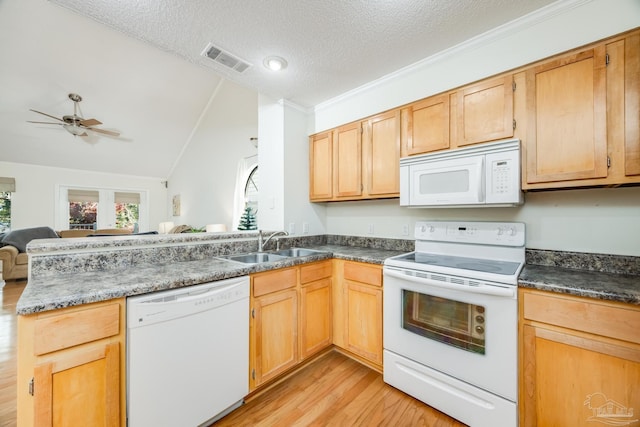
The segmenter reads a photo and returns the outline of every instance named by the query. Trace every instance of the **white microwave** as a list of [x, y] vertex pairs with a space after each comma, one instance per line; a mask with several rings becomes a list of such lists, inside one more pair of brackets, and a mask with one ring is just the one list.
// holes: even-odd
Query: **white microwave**
[[496, 142], [476, 145], [466, 148], [408, 157], [400, 159], [400, 205], [411, 207], [479, 207], [514, 206], [522, 204], [524, 200], [521, 189], [520, 172], [520, 142], [517, 138]]

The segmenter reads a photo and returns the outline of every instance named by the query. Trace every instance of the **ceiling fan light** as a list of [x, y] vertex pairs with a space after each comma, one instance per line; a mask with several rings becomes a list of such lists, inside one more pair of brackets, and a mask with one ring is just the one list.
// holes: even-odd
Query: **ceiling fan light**
[[83, 136], [87, 135], [84, 128], [69, 124], [62, 125], [67, 131], [75, 136]]

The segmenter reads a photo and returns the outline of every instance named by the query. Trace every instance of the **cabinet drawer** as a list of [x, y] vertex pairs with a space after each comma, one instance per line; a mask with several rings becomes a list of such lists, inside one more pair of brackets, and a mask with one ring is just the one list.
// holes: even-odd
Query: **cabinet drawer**
[[523, 292], [524, 299], [523, 303], [524, 309], [523, 315], [525, 319], [554, 325], [635, 343], [640, 343], [640, 308], [596, 301], [591, 301], [583, 298]]
[[290, 288], [296, 286], [297, 282], [297, 275], [296, 268], [289, 268], [255, 275], [251, 277], [253, 296], [256, 297], [270, 293]]
[[308, 265], [302, 265], [300, 268], [300, 280], [301, 284], [302, 284], [318, 280], [324, 278], [330, 277], [332, 273], [332, 263], [329, 261], [325, 261], [323, 262], [310, 264]]
[[344, 279], [350, 280], [377, 286], [382, 286], [382, 270], [380, 266], [360, 263], [346, 262], [344, 265]]
[[42, 316], [35, 321], [34, 344], [34, 355], [40, 355], [120, 334], [120, 304], [113, 303], [95, 307], [80, 309], [73, 308], [68, 311], [50, 316]]

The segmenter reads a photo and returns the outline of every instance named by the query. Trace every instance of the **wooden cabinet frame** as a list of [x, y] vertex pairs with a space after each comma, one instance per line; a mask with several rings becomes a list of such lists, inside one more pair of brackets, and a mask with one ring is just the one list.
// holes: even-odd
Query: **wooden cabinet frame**
[[519, 407], [521, 426], [532, 427], [539, 425], [585, 425], [590, 415], [585, 402], [593, 394], [601, 393], [614, 400], [630, 400], [618, 402], [636, 409], [640, 403], [640, 395], [631, 388], [640, 384], [640, 322], [640, 309], [636, 306], [534, 290], [519, 289], [520, 321]]

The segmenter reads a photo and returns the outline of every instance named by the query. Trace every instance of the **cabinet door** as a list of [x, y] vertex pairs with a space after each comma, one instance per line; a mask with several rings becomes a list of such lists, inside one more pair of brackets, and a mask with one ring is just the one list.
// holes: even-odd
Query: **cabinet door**
[[362, 176], [361, 172], [362, 158], [361, 127], [361, 123], [353, 123], [339, 128], [335, 131], [334, 150], [333, 165], [334, 163], [334, 198], [359, 198], [362, 194]]
[[253, 318], [251, 335], [254, 365], [251, 374], [252, 389], [274, 377], [297, 363], [298, 359], [297, 328], [297, 291], [296, 288], [264, 295], [253, 300]]
[[405, 147], [407, 155], [412, 155], [446, 149], [450, 147], [450, 103], [448, 94], [434, 96], [419, 102], [414, 103], [402, 111], [403, 117], [403, 146]]
[[400, 111], [396, 110], [373, 117], [366, 122], [363, 152], [363, 164], [365, 164], [366, 183], [365, 187], [368, 196], [375, 197], [399, 197], [399, 170], [400, 148]]
[[108, 343], [110, 344], [88, 345], [73, 349], [64, 350], [55, 355], [55, 359], [36, 365], [34, 372], [34, 403], [35, 407], [34, 426], [111, 426], [115, 427], [120, 425], [120, 350], [119, 343]]
[[311, 201], [330, 200], [333, 194], [332, 149], [332, 132], [328, 132], [310, 137], [310, 181], [309, 196]]
[[304, 359], [313, 354], [331, 345], [332, 341], [332, 321], [331, 298], [331, 278], [325, 278], [301, 287], [300, 296], [300, 358]]
[[364, 285], [354, 282], [346, 281], [346, 293], [347, 303], [346, 307], [347, 315], [347, 320], [346, 341], [348, 350], [378, 364], [382, 364], [382, 290], [374, 286]]
[[602, 178], [607, 176], [606, 85], [606, 72], [605, 45], [593, 48], [533, 67], [526, 72], [527, 92], [526, 182], [531, 183], [578, 180], [592, 178]]
[[528, 325], [523, 325], [524, 352], [523, 385], [520, 407], [523, 426], [580, 426], [593, 424], [602, 425], [630, 425], [638, 421], [637, 411], [640, 406], [640, 348], [636, 346], [617, 345], [610, 342]]
[[510, 75], [505, 77], [490, 80], [460, 89], [457, 93], [458, 99], [456, 108], [457, 136], [457, 145], [461, 146], [512, 137], [514, 132], [513, 119], [513, 77]]
[[640, 175], [640, 33], [635, 33], [625, 39], [624, 46], [624, 66], [625, 74], [624, 78], [625, 114], [625, 174], [628, 176], [635, 176]]

